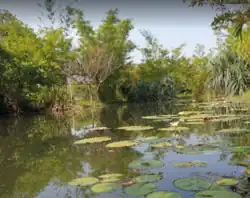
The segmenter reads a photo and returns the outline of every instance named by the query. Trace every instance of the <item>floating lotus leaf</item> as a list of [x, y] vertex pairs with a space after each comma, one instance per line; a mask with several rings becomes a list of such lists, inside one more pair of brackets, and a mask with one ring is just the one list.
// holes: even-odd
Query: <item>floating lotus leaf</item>
[[250, 150], [250, 146], [240, 146], [236, 147], [233, 147], [229, 148], [229, 151], [234, 152], [248, 152]]
[[180, 149], [184, 149], [185, 148], [184, 145], [176, 145], [175, 148]]
[[153, 192], [147, 195], [146, 198], [182, 198], [181, 194], [177, 193], [178, 192], [164, 191], [156, 191], [158, 192]]
[[218, 133], [245, 133], [249, 131], [249, 129], [234, 128], [229, 128], [231, 129], [223, 129], [216, 132]]
[[147, 143], [151, 144], [155, 144], [164, 142], [168, 142], [171, 141], [171, 138], [167, 137], [163, 138], [160, 138], [148, 140]]
[[162, 162], [158, 160], [138, 160], [131, 162], [128, 166], [129, 168], [134, 169], [142, 169], [147, 170], [151, 169], [160, 168], [164, 165], [163, 162]]
[[139, 142], [131, 141], [125, 140], [127, 141], [119, 141], [110, 143], [105, 146], [108, 148], [116, 148], [127, 147], [131, 147], [139, 144], [137, 143]]
[[237, 184], [240, 182], [238, 180], [231, 178], [223, 178], [221, 179], [217, 181], [216, 180], [216, 184], [223, 186], [232, 186]]
[[205, 153], [197, 149], [187, 147], [183, 149], [175, 148], [174, 149], [175, 152], [183, 154], [201, 154]]
[[182, 116], [186, 116], [198, 114], [201, 112], [195, 111], [181, 111], [183, 112], [179, 112], [178, 115]]
[[161, 143], [152, 144], [151, 147], [158, 148], [162, 148], [171, 147], [172, 145], [172, 143], [170, 142], [159, 142]]
[[207, 167], [208, 165], [206, 162], [197, 160], [196, 161], [192, 161], [193, 166], [200, 167]]
[[246, 169], [245, 171], [244, 169], [244, 173], [249, 176], [250, 174], [250, 169]]
[[97, 184], [93, 186], [92, 186], [91, 190], [95, 193], [99, 193], [110, 192], [115, 191], [119, 186], [118, 184], [112, 183], [100, 183], [102, 184]]
[[153, 140], [158, 139], [158, 137], [156, 136], [149, 136], [151, 137], [146, 137], [141, 139], [140, 141], [145, 143], [149, 143]]
[[154, 120], [155, 119], [161, 119], [163, 117], [159, 116], [155, 115], [157, 116], [143, 116], [142, 119]]
[[108, 174], [100, 175], [99, 178], [105, 179], [117, 177], [122, 177], [123, 175], [124, 174], [114, 173], [110, 173], [112, 174]]
[[151, 183], [139, 183], [137, 184], [136, 184], [129, 186], [124, 189], [126, 193], [127, 194], [133, 196], [141, 196], [146, 195], [152, 192], [156, 189], [156, 185]]
[[148, 126], [126, 126], [122, 127], [117, 128], [121, 130], [132, 131], [141, 131], [150, 130], [154, 129], [154, 127]]
[[157, 129], [160, 131], [187, 131], [190, 129], [187, 127], [170, 127], [168, 128], [163, 128]]
[[228, 190], [205, 190], [198, 192], [194, 194], [194, 197], [197, 198], [203, 198], [207, 197], [212, 198], [239, 198], [243, 197], [239, 194]]
[[165, 118], [158, 118], [160, 119], [155, 119], [152, 121], [157, 122], [169, 122], [173, 119]]
[[227, 118], [218, 118], [210, 120], [208, 121], [213, 122], [227, 122], [234, 121], [239, 119], [241, 118], [235, 117], [231, 117]]
[[82, 144], [93, 143], [97, 143], [106, 141], [110, 141], [112, 139], [109, 137], [96, 137], [92, 138], [87, 138], [79, 140], [78, 139], [75, 143], [74, 141], [74, 144]]
[[96, 178], [94, 177], [81, 177], [83, 178], [79, 178], [72, 180], [73, 181], [69, 182], [69, 185], [74, 186], [87, 186], [92, 185], [100, 181]]
[[147, 175], [142, 175], [135, 178], [132, 180], [135, 181], [137, 183], [143, 183], [154, 182], [162, 179], [162, 177], [163, 179], [162, 174], [145, 174]]
[[216, 185], [218, 184], [214, 183], [210, 186], [209, 190], [226, 190], [228, 189], [224, 186]]
[[120, 181], [122, 179], [115, 177], [111, 178], [108, 178], [101, 180], [101, 183], [115, 183]]
[[169, 118], [177, 117], [177, 115], [171, 114], [167, 114], [165, 115], [159, 115], [160, 117]]
[[95, 131], [104, 130], [108, 130], [110, 128], [104, 127], [97, 127], [95, 128], [91, 128], [87, 130], [91, 131]]
[[173, 182], [174, 186], [182, 190], [189, 191], [195, 191], [207, 189], [211, 186], [211, 183], [205, 180], [198, 178], [182, 178], [178, 179]]
[[176, 163], [174, 166], [177, 168], [185, 168], [192, 167], [193, 166], [192, 162], [179, 162], [181, 163]]

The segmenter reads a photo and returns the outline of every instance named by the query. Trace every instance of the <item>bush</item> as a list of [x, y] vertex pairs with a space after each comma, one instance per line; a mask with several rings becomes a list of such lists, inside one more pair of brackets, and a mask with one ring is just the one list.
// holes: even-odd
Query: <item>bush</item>
[[151, 102], [164, 101], [169, 100], [175, 97], [176, 92], [175, 91], [174, 83], [172, 79], [168, 77], [167, 77], [160, 81], [148, 82], [139, 81], [136, 85], [131, 87], [128, 93], [128, 102]]

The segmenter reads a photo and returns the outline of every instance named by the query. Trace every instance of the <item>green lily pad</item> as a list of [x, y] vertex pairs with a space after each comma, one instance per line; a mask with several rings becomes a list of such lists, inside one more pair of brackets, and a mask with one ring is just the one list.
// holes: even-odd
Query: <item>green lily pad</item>
[[73, 180], [69, 182], [69, 185], [74, 186], [87, 186], [92, 185], [100, 181], [96, 178], [94, 177], [81, 177], [83, 178], [78, 178]]
[[164, 142], [168, 142], [171, 141], [171, 138], [167, 137], [163, 138], [158, 138], [149, 140], [148, 138], [147, 143], [151, 145], [151, 144], [155, 144]]
[[178, 179], [173, 182], [174, 186], [182, 190], [189, 191], [195, 191], [207, 189], [211, 186], [211, 183], [205, 180], [198, 178], [182, 178]]
[[122, 177], [123, 175], [124, 174], [115, 173], [112, 173], [108, 174], [100, 175], [99, 178], [105, 179], [117, 177]]
[[132, 141], [128, 141], [128, 140], [126, 141], [119, 141], [110, 143], [105, 146], [108, 148], [116, 148], [127, 147], [131, 147], [139, 144], [137, 143], [139, 142]]
[[194, 111], [181, 111], [183, 112], [179, 112], [178, 115], [183, 116], [195, 115], [200, 113], [202, 112]]
[[159, 119], [162, 117], [160, 116], [155, 115], [153, 116], [143, 116], [142, 119], [146, 119], [150, 120]]
[[82, 144], [93, 143], [97, 143], [106, 141], [110, 141], [112, 139], [109, 137], [96, 137], [92, 138], [87, 138], [79, 140], [78, 139], [75, 143], [74, 141], [74, 144]]
[[128, 166], [129, 168], [134, 169], [142, 169], [147, 170], [151, 169], [160, 168], [164, 165], [163, 162], [162, 162], [158, 160], [138, 160], [131, 162]]
[[163, 128], [157, 129], [160, 131], [187, 131], [190, 129], [187, 127], [170, 127], [168, 128]]
[[182, 198], [181, 194], [177, 193], [178, 192], [164, 191], [156, 191], [158, 192], [153, 192], [147, 195], [146, 198]]
[[214, 183], [210, 186], [209, 190], [226, 190], [228, 189], [224, 186], [216, 185], [218, 184]]
[[115, 191], [119, 186], [118, 184], [112, 183], [100, 183], [102, 184], [97, 184], [93, 186], [92, 186], [91, 190], [95, 193], [99, 193], [110, 192]]
[[216, 132], [218, 133], [245, 133], [249, 131], [249, 129], [234, 128], [229, 128], [231, 129], [223, 129]]
[[149, 143], [153, 140], [158, 139], [158, 137], [156, 136], [151, 136], [149, 137], [145, 137], [140, 140], [140, 141], [145, 143]]
[[181, 148], [174, 148], [174, 151], [178, 153], [192, 155], [199, 154], [201, 154], [205, 153], [197, 149], [187, 147], [183, 149]]
[[123, 126], [125, 127], [121, 127], [117, 128], [120, 130], [133, 131], [141, 131], [150, 130], [154, 129], [154, 127], [148, 126]]
[[97, 127], [88, 129], [89, 131], [93, 131], [106, 130], [110, 129], [111, 128], [103, 127]]
[[203, 161], [195, 160], [196, 161], [192, 161], [193, 166], [200, 167], [206, 167], [209, 165], [207, 163]]
[[141, 196], [146, 195], [152, 192], [156, 189], [156, 185], [151, 183], [139, 183], [137, 184], [136, 184], [129, 186], [124, 189], [126, 193], [127, 194], [133, 196]]
[[231, 186], [236, 185], [240, 182], [238, 180], [231, 178], [223, 178], [221, 179], [217, 181], [216, 180], [216, 184], [223, 186]]
[[114, 178], [109, 178], [103, 179], [102, 178], [101, 183], [115, 183], [121, 181], [121, 179], [116, 177], [112, 177]]
[[207, 197], [212, 198], [239, 198], [243, 197], [239, 194], [228, 190], [205, 190], [198, 192], [194, 194], [194, 197], [197, 198], [203, 198]]
[[170, 142], [159, 142], [161, 143], [152, 144], [151, 147], [158, 148], [162, 148], [171, 147], [172, 145], [172, 143]]
[[193, 165], [193, 163], [191, 162], [179, 162], [181, 163], [176, 163], [174, 166], [177, 168], [186, 168], [194, 166]]
[[147, 175], [142, 175], [135, 178], [132, 180], [135, 181], [137, 183], [143, 183], [154, 182], [162, 179], [162, 177], [163, 179], [162, 174], [145, 174]]

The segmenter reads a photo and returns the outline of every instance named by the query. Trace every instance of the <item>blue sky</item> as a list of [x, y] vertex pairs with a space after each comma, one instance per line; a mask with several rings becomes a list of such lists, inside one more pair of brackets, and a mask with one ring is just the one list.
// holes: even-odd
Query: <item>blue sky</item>
[[[94, 0], [87, 2], [83, 0], [76, 4], [76, 7], [83, 10], [87, 19], [91, 21], [94, 26], [97, 26], [101, 21], [105, 15], [105, 12], [112, 8], [119, 8], [121, 18], [132, 18], [135, 28], [131, 33], [130, 37], [136, 44], [142, 47], [145, 46], [145, 41], [139, 31], [143, 29], [149, 30], [159, 41], [163, 45], [168, 48], [171, 49], [180, 45], [186, 42], [186, 46], [184, 50], [185, 55], [190, 56], [193, 52], [197, 43], [205, 45], [207, 51], [211, 48], [215, 47], [216, 43], [216, 38], [210, 26], [211, 21], [215, 15], [211, 8], [207, 7], [199, 8], [188, 8], [187, 4], [183, 4], [182, 0], [168, 1], [173, 3], [160, 2], [154, 1], [148, 2], [144, 1], [129, 3], [126, 1], [122, 1], [127, 3], [121, 3], [120, 0], [104, 3], [104, 0], [99, 4]], [[39, 9], [35, 1], [29, 2], [29, 4], [15, 0], [1, 0], [1, 8], [6, 9], [14, 13], [24, 22], [34, 28], [36, 28], [39, 21], [37, 17]], [[133, 52], [134, 62], [140, 62], [141, 56], [139, 52]]]

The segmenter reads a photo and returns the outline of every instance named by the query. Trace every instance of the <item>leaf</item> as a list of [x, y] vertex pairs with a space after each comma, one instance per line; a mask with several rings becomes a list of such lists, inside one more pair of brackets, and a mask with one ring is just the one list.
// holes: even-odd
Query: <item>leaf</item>
[[153, 192], [147, 195], [146, 198], [182, 198], [181, 194], [177, 193], [178, 192], [164, 191], [156, 191], [158, 192]]
[[115, 191], [120, 185], [113, 183], [100, 183], [102, 184], [97, 184], [93, 186], [92, 186], [91, 190], [95, 193], [99, 193], [110, 192]]
[[250, 150], [250, 146], [240, 146], [236, 147], [233, 147], [229, 148], [229, 151], [232, 152], [248, 152]]
[[209, 165], [207, 163], [203, 161], [195, 160], [196, 161], [192, 161], [193, 166], [200, 167], [206, 167]]
[[72, 180], [73, 181], [69, 182], [69, 185], [74, 186], [87, 186], [92, 185], [100, 181], [96, 178], [92, 177], [81, 177], [83, 178], [79, 178]]
[[122, 179], [115, 177], [111, 178], [106, 178], [101, 180], [101, 183], [115, 183], [120, 181]]
[[193, 165], [193, 163], [191, 162], [179, 162], [181, 163], [176, 163], [174, 166], [177, 168], [183, 168], [192, 167]]
[[122, 177], [123, 175], [124, 174], [115, 173], [112, 173], [108, 174], [100, 175], [99, 178], [105, 179], [117, 177]]
[[161, 143], [152, 144], [149, 146], [156, 148], [162, 148], [171, 147], [172, 145], [172, 143], [168, 142], [159, 142]]
[[216, 184], [224, 186], [231, 186], [236, 185], [240, 182], [238, 180], [231, 178], [223, 178], [221, 179], [217, 181], [216, 180]]
[[249, 132], [249, 129], [234, 128], [229, 128], [231, 129], [223, 129], [216, 132], [218, 133], [245, 133]]
[[156, 189], [156, 185], [151, 183], [137, 183], [139, 184], [135, 184], [127, 187], [125, 187], [124, 191], [125, 189], [126, 194], [133, 196], [142, 196], [148, 194], [152, 192]]
[[154, 129], [154, 127], [148, 126], [126, 126], [122, 127], [116, 128], [120, 130], [133, 131], [141, 131], [150, 130]]
[[163, 128], [157, 129], [160, 131], [187, 131], [190, 129], [187, 127], [170, 127], [168, 128]]
[[97, 143], [107, 141], [109, 141], [113, 138], [107, 137], [96, 137], [92, 138], [87, 138], [79, 140], [73, 143], [76, 144], [82, 144], [93, 143]]
[[211, 183], [205, 180], [198, 178], [182, 178], [178, 179], [173, 182], [174, 186], [182, 190], [189, 191], [195, 191], [207, 189], [211, 186]]
[[223, 190], [204, 190], [199, 192], [198, 192], [194, 194], [194, 197], [197, 198], [207, 198], [205, 197], [210, 198], [242, 198], [240, 197], [242, 196], [237, 193], [231, 192], [233, 191]]
[[145, 174], [147, 175], [142, 175], [135, 178], [132, 180], [135, 181], [137, 183], [143, 183], [154, 182], [162, 179], [162, 177], [163, 179], [162, 174]]
[[146, 137], [141, 139], [140, 141], [144, 143], [150, 143], [152, 140], [159, 139], [157, 136], [149, 136], [151, 137]]
[[128, 166], [129, 168], [134, 169], [142, 169], [147, 170], [151, 169], [160, 168], [164, 165], [163, 162], [162, 162], [158, 160], [138, 160], [131, 162]]
[[139, 144], [137, 143], [139, 142], [131, 141], [116, 141], [118, 142], [113, 142], [106, 145], [107, 148], [116, 148], [127, 147], [131, 147]]

